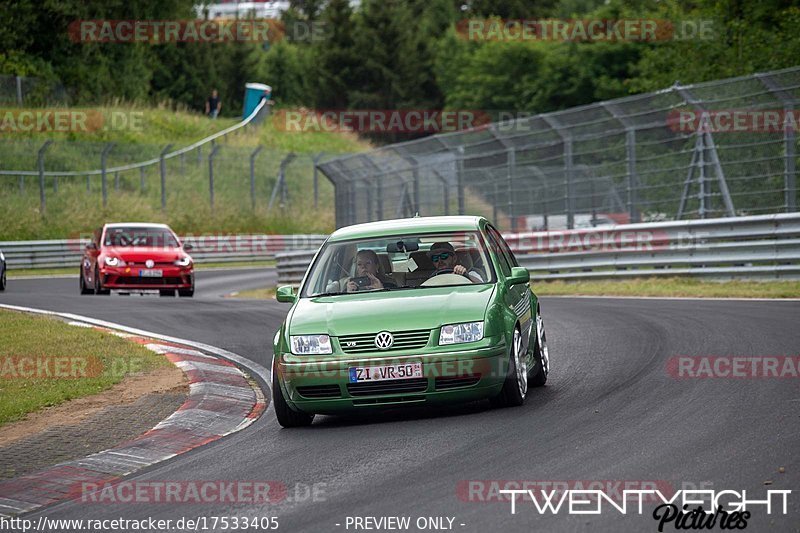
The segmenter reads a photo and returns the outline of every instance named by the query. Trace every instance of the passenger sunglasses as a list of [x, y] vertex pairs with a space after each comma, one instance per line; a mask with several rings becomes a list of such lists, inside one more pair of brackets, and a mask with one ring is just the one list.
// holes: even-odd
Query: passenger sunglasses
[[453, 254], [450, 252], [446, 252], [442, 253], [436, 254], [431, 255], [431, 261], [433, 262], [437, 262], [441, 260], [446, 260]]

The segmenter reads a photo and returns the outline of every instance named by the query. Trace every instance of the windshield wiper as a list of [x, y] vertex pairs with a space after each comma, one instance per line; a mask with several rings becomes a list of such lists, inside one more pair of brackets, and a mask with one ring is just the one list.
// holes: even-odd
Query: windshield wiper
[[334, 292], [329, 292], [325, 293], [313, 294], [308, 297], [313, 298], [320, 297], [335, 296], [344, 294], [348, 294], [350, 293]]

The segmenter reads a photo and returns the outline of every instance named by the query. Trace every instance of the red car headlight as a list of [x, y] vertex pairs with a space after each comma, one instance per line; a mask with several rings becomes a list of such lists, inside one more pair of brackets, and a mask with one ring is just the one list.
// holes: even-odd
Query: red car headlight
[[121, 259], [117, 257], [111, 256], [106, 256], [104, 260], [106, 265], [106, 266], [115, 267], [122, 267], [126, 265], [126, 263]]
[[187, 256], [181, 258], [176, 260], [174, 264], [177, 266], [182, 267], [187, 267], [192, 265], [192, 261], [191, 257]]

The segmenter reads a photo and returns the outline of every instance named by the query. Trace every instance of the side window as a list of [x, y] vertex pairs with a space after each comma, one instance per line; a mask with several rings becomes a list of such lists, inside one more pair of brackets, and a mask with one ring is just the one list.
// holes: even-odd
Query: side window
[[502, 271], [505, 276], [509, 276], [511, 273], [511, 266], [507, 257], [503, 251], [503, 243], [501, 238], [498, 242], [499, 233], [490, 226], [487, 226], [487, 234], [490, 247], [497, 257]]
[[496, 229], [492, 228], [494, 232], [504, 254], [509, 262], [511, 266], [517, 267], [519, 265], [513, 253], [508, 245], [501, 235]]

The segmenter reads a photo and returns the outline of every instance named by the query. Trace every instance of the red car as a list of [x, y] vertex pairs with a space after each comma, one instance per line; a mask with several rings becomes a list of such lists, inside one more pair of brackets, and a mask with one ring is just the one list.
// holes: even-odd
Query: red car
[[126, 223], [107, 224], [94, 232], [91, 241], [85, 248], [80, 273], [80, 294], [93, 294], [108, 295], [112, 289], [124, 292], [158, 290], [161, 296], [174, 296], [176, 289], [180, 297], [191, 297], [194, 293], [194, 277], [193, 260], [187, 252], [191, 250], [191, 245], [182, 245], [176, 234], [165, 224]]

